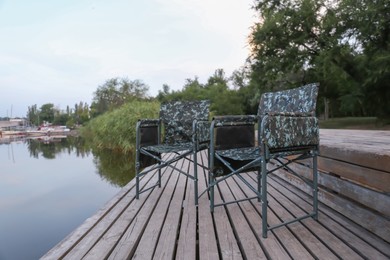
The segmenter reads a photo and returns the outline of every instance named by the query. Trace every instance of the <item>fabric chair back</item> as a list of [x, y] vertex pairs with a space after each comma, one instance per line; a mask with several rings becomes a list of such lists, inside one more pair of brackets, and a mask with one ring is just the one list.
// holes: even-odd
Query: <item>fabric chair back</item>
[[304, 86], [292, 89], [275, 92], [271, 92], [262, 94], [259, 105], [258, 110], [258, 115], [263, 116], [269, 113], [297, 113], [315, 116], [315, 112], [318, 92], [318, 83], [313, 83]]
[[[164, 143], [171, 144], [177, 143], [192, 142], [193, 124], [193, 120], [204, 121], [208, 121], [209, 117], [209, 113], [210, 101], [206, 100], [199, 101], [174, 101], [161, 104], [160, 114], [160, 118], [161, 118], [165, 128], [165, 132]], [[208, 134], [203, 131], [203, 135]], [[202, 139], [202, 135], [198, 138]]]
[[315, 112], [318, 93], [318, 83], [313, 83], [298, 88], [276, 92], [263, 94], [260, 101], [258, 113], [262, 121], [261, 130], [261, 139], [270, 151], [276, 151], [292, 149], [299, 147], [305, 147], [319, 144], [319, 131], [318, 120], [315, 116]]

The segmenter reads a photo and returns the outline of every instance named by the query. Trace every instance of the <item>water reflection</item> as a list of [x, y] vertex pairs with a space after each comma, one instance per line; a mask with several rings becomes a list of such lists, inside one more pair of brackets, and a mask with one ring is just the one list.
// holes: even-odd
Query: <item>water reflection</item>
[[84, 157], [92, 153], [93, 157], [93, 161], [97, 169], [97, 173], [105, 180], [115, 186], [124, 187], [135, 175], [135, 164], [133, 155], [125, 154], [108, 150], [103, 150], [95, 147], [91, 147], [89, 143], [86, 143], [84, 138], [79, 137], [70, 137], [64, 138], [50, 141], [50, 142], [39, 140], [28, 140], [28, 148], [31, 156], [37, 158], [41, 156], [47, 159], [54, 159], [56, 155], [64, 152], [77, 154], [78, 157]]
[[94, 157], [94, 162], [98, 171], [99, 175], [106, 180], [115, 185], [122, 187], [126, 185], [135, 175], [135, 163], [134, 156], [127, 154], [117, 153], [107, 150], [92, 149]]
[[[67, 137], [42, 138], [28, 139], [26, 138], [22, 139], [18, 139], [18, 142], [25, 142], [29, 151], [30, 157], [38, 159], [41, 158], [50, 159], [48, 160], [54, 159], [59, 155], [64, 153], [71, 154], [75, 154], [79, 157], [83, 158], [90, 155], [92, 153], [93, 157], [93, 161], [97, 169], [97, 173], [105, 180], [115, 186], [122, 187], [126, 185], [135, 175], [135, 165], [134, 154], [130, 153], [126, 154], [107, 150], [103, 150], [92, 146], [80, 137], [69, 136]], [[7, 144], [12, 146], [12, 142]]]
[[47, 159], [55, 159], [57, 154], [68, 153], [68, 154], [75, 153], [79, 157], [83, 158], [91, 153], [91, 149], [87, 146], [82, 138], [78, 137], [73, 137], [71, 136], [67, 138], [38, 139], [26, 139], [27, 146], [30, 153], [30, 156], [37, 159], [41, 156]]
[[[0, 260], [37, 259], [53, 247], [99, 209], [134, 177], [134, 156], [100, 150], [90, 146], [82, 138], [69, 136], [68, 138], [44, 139], [33, 139], [19, 138], [10, 142], [0, 142], [0, 188], [1, 192], [0, 201]], [[19, 249], [22, 244], [23, 250]]]

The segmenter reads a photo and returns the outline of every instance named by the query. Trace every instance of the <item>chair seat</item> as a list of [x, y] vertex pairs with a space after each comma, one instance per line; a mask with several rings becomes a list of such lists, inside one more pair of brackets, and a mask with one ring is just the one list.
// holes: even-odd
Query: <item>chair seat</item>
[[243, 148], [237, 148], [225, 150], [220, 150], [214, 151], [220, 156], [234, 160], [244, 161], [249, 160], [253, 160], [261, 156], [260, 149], [259, 147], [245, 147]]
[[[210, 138], [209, 133], [210, 129], [209, 114], [210, 100], [198, 100], [194, 101], [172, 101], [161, 104], [159, 118], [157, 119], [139, 119], [136, 126], [136, 199], [139, 199], [139, 194], [157, 186], [161, 189], [161, 184], [162, 168], [169, 167], [177, 172], [186, 176], [190, 179], [194, 181], [194, 193], [195, 205], [198, 205], [198, 175], [197, 170], [200, 165], [197, 160], [197, 152], [208, 147]], [[140, 187], [141, 177], [148, 173], [157, 171], [158, 180], [156, 184], [151, 186], [145, 183], [144, 188]], [[193, 170], [190, 175], [187, 171], [176, 165], [179, 160], [187, 160], [194, 165]], [[169, 156], [161, 156], [164, 154], [169, 154]]]
[[149, 146], [143, 147], [143, 149], [153, 152], [161, 154], [163, 153], [167, 153], [181, 151], [192, 150], [194, 145], [190, 142], [185, 142], [181, 143], [169, 144], [164, 144]]

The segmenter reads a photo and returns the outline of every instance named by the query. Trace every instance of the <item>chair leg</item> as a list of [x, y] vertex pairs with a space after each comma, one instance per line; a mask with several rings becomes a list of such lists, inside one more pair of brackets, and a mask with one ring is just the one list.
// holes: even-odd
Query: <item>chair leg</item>
[[193, 154], [194, 160], [193, 158], [194, 164], [194, 189], [195, 203], [196, 207], [198, 204], [198, 174], [197, 167], [198, 169], [197, 165], [198, 167], [197, 159], [197, 155], [195, 151]]
[[140, 191], [139, 186], [140, 186], [139, 181], [139, 173], [137, 168], [136, 173], [136, 199], [139, 199], [139, 195]]
[[210, 211], [213, 212], [214, 212], [214, 177], [210, 177], [209, 179], [210, 179], [209, 185], [210, 189]]
[[317, 156], [316, 153], [313, 157], [313, 205], [314, 219], [317, 220], [318, 220], [318, 173], [317, 160]]
[[[159, 167], [158, 170], [158, 187], [161, 188], [161, 167]], [[161, 164], [159, 161], [159, 166]]]
[[136, 175], [136, 199], [139, 199], [140, 188], [138, 187], [140, 186], [139, 179], [140, 163], [139, 159], [140, 157], [139, 151], [137, 148], [136, 155], [135, 171]]
[[258, 170], [257, 177], [257, 192], [258, 202], [261, 202], [261, 170]]
[[263, 238], [267, 238], [267, 233], [268, 229], [267, 222], [267, 208], [268, 204], [267, 197], [267, 171], [266, 162], [264, 158], [261, 163], [261, 187], [262, 207], [262, 234]]

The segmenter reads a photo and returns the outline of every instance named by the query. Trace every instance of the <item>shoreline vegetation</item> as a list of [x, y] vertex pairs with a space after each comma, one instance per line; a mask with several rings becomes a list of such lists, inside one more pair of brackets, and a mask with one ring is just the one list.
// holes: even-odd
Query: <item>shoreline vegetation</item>
[[342, 117], [338, 118], [332, 118], [325, 120], [320, 120], [319, 125], [320, 123], [320, 128], [329, 129], [345, 129], [368, 130], [390, 130], [390, 122], [386, 122], [375, 117]]
[[157, 119], [160, 106], [160, 103], [155, 101], [135, 101], [126, 104], [112, 111], [107, 112], [102, 115], [92, 119], [84, 126], [80, 130], [80, 135], [89, 143], [94, 147], [101, 149], [106, 149], [114, 152], [131, 153], [135, 151], [136, 129], [136, 122], [140, 119]]
[[[134, 152], [136, 135], [136, 122], [140, 119], [146, 118], [150, 119], [154, 119], [158, 118], [158, 114], [160, 103], [155, 101], [139, 101], [135, 102], [132, 102], [110, 112], [108, 112], [88, 122], [86, 126], [82, 127], [80, 130], [80, 135], [90, 141], [93, 146], [101, 149], [105, 149], [117, 152], [130, 153]], [[349, 129], [372, 130], [390, 130], [390, 124], [377, 119], [376, 117], [346, 117], [342, 118], [334, 118], [326, 120], [320, 120], [320, 128], [327, 129]]]
[[[122, 153], [132, 153], [135, 148], [135, 140], [136, 136], [135, 129], [136, 123], [139, 119], [144, 118], [154, 119], [158, 117], [159, 106], [159, 102], [151, 101], [146, 102], [142, 101], [132, 102], [91, 120], [84, 126], [76, 129], [64, 131], [35, 131], [31, 132], [25, 131], [2, 131], [0, 138], [2, 143], [25, 138], [36, 139], [48, 139], [48, 140], [70, 136], [80, 136], [86, 139], [94, 147], [104, 150], [109, 150]], [[320, 129], [346, 129], [369, 130], [390, 130], [390, 124], [382, 121], [374, 117], [344, 117], [342, 118], [333, 118], [326, 120], [320, 119]]]

